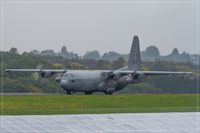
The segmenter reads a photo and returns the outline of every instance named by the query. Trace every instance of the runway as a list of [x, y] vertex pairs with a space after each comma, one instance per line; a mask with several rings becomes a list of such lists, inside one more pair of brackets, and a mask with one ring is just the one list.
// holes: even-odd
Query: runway
[[79, 132], [84, 133], [139, 133], [200, 133], [200, 113], [195, 112], [191, 112], [187, 113], [139, 113], [117, 114], [104, 114], [70, 115], [32, 115], [10, 116], [1, 116], [1, 128], [0, 132], [3, 133], [75, 133]]

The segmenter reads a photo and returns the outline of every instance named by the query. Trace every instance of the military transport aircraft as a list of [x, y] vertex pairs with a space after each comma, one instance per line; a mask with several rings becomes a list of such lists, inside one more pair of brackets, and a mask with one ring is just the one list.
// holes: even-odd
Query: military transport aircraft
[[122, 89], [127, 85], [131, 83], [136, 83], [143, 82], [145, 78], [145, 77], [150, 76], [167, 75], [180, 74], [190, 74], [193, 72], [183, 72], [161, 71], [142, 71], [141, 68], [141, 58], [140, 53], [139, 40], [138, 36], [134, 36], [130, 53], [128, 61], [128, 66], [115, 70], [79, 70], [57, 69], [7, 69], [4, 71], [9, 72], [38, 72], [41, 77], [46, 78], [51, 76], [55, 74], [60, 74], [59, 76], [54, 79], [60, 84], [60, 85], [65, 91], [66, 89], [67, 94], [71, 94], [75, 92], [85, 92], [85, 94], [91, 94], [96, 91], [103, 92], [107, 95], [111, 95], [113, 92], [118, 91]]

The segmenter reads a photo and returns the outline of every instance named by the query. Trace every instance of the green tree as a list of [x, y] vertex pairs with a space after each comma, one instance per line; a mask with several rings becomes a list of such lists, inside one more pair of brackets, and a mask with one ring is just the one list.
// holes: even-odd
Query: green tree
[[154, 46], [150, 46], [146, 48], [146, 53], [145, 51], [146, 56], [149, 56], [156, 57], [160, 56], [160, 53], [158, 48]]
[[113, 69], [118, 69], [124, 66], [125, 66], [125, 62], [126, 62], [123, 57], [119, 57], [117, 60], [113, 61], [112, 66]]
[[10, 53], [15, 54], [19, 54], [17, 48], [12, 47], [9, 51]]
[[96, 51], [87, 52], [83, 57], [83, 59], [90, 59], [99, 60], [100, 59], [100, 55], [98, 51], [94, 50]]

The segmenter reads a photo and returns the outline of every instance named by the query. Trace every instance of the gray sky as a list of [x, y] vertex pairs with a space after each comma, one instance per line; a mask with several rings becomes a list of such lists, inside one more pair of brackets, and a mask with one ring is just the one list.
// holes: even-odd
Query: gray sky
[[134, 2], [119, 0], [100, 1], [100, 0], [79, 2], [76, 0], [76, 2], [67, 2], [63, 0], [57, 2], [50, 0], [39, 0], [32, 2], [24, 2], [23, 0], [17, 1], [18, 0], [9, 0], [3, 4], [3, 30], [4, 50], [8, 50], [12, 47], [16, 47], [20, 52], [25, 51], [29, 51], [33, 49], [43, 50], [46, 49], [52, 49], [56, 51], [60, 50], [61, 46], [65, 45], [69, 51], [73, 51], [83, 55], [86, 51], [96, 50], [100, 51], [101, 54], [110, 51], [115, 51], [121, 53], [128, 53], [130, 49], [133, 35], [138, 35], [140, 40], [141, 50], [143, 50], [150, 45], [154, 45], [158, 47], [162, 55], [169, 54], [173, 48], [177, 47], [181, 53], [184, 51], [191, 53], [196, 53], [197, 49], [197, 32], [197, 25], [199, 25], [197, 21], [197, 2], [190, 0], [176, 1], [170, 2], [162, 0], [161, 2], [155, 1], [134, 1]]

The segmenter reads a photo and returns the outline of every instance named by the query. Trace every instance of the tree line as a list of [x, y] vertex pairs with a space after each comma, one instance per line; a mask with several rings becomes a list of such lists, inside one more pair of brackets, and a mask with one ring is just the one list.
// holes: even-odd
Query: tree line
[[[195, 73], [191, 76], [169, 76], [149, 77], [145, 80], [148, 81], [143, 83], [137, 84], [133, 84], [129, 85], [123, 90], [117, 93], [197, 93], [197, 65], [190, 62], [182, 63], [171, 62], [167, 61], [158, 60], [152, 61], [148, 61], [142, 62], [142, 66], [143, 70], [157, 70], [180, 71], [191, 71]], [[117, 69], [127, 65], [127, 61], [122, 57], [118, 57], [115, 61], [110, 61], [99, 59], [100, 60], [91, 59], [71, 58], [73, 59], [64, 58], [61, 56], [52, 56], [48, 55], [44, 56], [40, 55], [36, 55], [31, 53], [27, 53], [19, 54], [16, 49], [1, 53], [1, 57], [3, 54], [3, 60], [0, 65], [4, 68], [35, 68], [39, 65], [42, 65], [44, 69], [47, 68], [62, 69], [60, 68], [73, 69], [96, 69], [100, 70], [107, 69]], [[3, 77], [3, 89], [2, 87], [4, 93], [10, 93], [25, 92], [40, 93], [44, 92], [47, 93], [65, 93], [54, 80], [55, 76], [48, 78], [42, 78], [38, 77], [33, 73], [6, 73], [1, 70], [1, 80]]]

